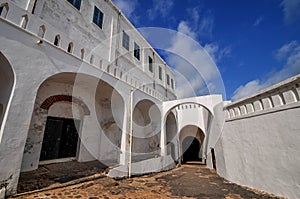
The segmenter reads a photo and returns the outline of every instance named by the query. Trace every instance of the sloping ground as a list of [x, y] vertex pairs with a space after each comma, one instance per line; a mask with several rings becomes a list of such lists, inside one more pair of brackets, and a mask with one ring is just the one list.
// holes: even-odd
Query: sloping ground
[[19, 180], [18, 188], [17, 192], [20, 193], [46, 188], [57, 187], [62, 186], [69, 183], [74, 182], [70, 184], [75, 184], [79, 182], [88, 180], [88, 177], [92, 177], [94, 178], [101, 177], [102, 172], [108, 167], [97, 161], [86, 162], [84, 163], [80, 163], [76, 161], [72, 161], [70, 162], [58, 163], [39, 166], [37, 170], [21, 173]]
[[156, 198], [221, 198], [231, 199], [248, 198], [277, 198], [277, 197], [243, 187], [237, 185], [229, 182], [220, 177], [214, 172], [201, 165], [193, 164], [195, 165], [184, 165], [171, 171], [161, 173], [142, 176], [129, 179], [117, 180], [106, 177], [70, 186], [41, 192], [37, 193], [17, 196], [12, 198], [26, 198], [30, 199], [37, 198], [86, 198], [91, 199], [106, 198]]

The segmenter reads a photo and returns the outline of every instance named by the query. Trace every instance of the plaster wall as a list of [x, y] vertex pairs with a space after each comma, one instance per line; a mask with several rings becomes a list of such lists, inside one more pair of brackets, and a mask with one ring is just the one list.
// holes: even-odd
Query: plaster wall
[[[279, 195], [286, 196], [290, 198], [299, 198], [300, 194], [299, 190], [300, 178], [299, 170], [300, 160], [298, 153], [300, 150], [300, 135], [299, 137], [300, 128], [299, 121], [300, 115], [299, 101], [297, 107], [259, 116], [226, 122], [224, 128], [221, 140], [223, 146], [218, 148], [216, 156], [224, 156], [226, 163], [226, 169], [219, 169], [218, 173], [230, 180], [237, 183], [255, 188]], [[217, 163], [218, 168], [223, 167]]]

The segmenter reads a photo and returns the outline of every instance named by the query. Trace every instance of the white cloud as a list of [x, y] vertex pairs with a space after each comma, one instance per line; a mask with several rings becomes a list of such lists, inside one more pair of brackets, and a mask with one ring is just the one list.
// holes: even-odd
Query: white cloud
[[159, 18], [163, 18], [167, 17], [169, 13], [173, 6], [173, 1], [167, 0], [153, 0], [153, 4], [152, 9], [148, 9], [147, 12], [148, 18], [151, 20], [153, 20], [159, 17]]
[[281, 60], [285, 58], [286, 58], [287, 55], [293, 51], [293, 50], [297, 45], [298, 47], [298, 45], [297, 41], [292, 41], [284, 45], [278, 50], [277, 51], [276, 56], [277, 60]]
[[276, 59], [280, 58], [280, 59], [285, 61], [285, 63], [282, 69], [276, 72], [271, 72], [273, 73], [268, 74], [264, 81], [256, 80], [251, 81], [246, 84], [247, 85], [241, 86], [235, 91], [233, 97], [232, 95], [232, 100], [234, 101], [244, 97], [248, 96], [257, 92], [263, 89], [286, 79], [292, 76], [296, 75], [300, 73], [300, 46], [297, 42], [293, 41], [284, 45], [279, 49], [277, 50]]
[[300, 0], [282, 0], [281, 5], [281, 6], [283, 9], [284, 16], [284, 20], [286, 24], [291, 24], [300, 18], [300, 11], [299, 13], [300, 7]]
[[201, 47], [198, 42], [194, 40], [197, 37], [197, 33], [190, 27], [186, 21], [181, 21], [178, 26], [178, 33], [174, 37], [172, 41], [172, 46], [166, 50], [172, 53], [167, 56], [167, 60], [170, 65], [174, 68], [176, 77], [176, 90], [178, 98], [189, 97], [197, 95], [212, 93], [216, 93], [223, 94], [224, 90], [223, 83], [219, 72], [217, 67], [215, 63], [218, 62], [220, 58], [230, 53], [229, 48], [220, 50], [219, 46], [214, 43], [207, 44]]
[[260, 17], [256, 19], [253, 25], [255, 27], [260, 25], [264, 18], [261, 16]]
[[136, 18], [134, 14], [134, 11], [138, 3], [138, 0], [113, 0], [113, 1], [118, 8], [125, 14], [125, 16], [134, 20]]

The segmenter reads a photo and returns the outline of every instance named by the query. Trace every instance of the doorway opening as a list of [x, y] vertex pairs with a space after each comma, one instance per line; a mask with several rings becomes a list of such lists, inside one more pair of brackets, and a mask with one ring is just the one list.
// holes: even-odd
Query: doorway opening
[[213, 167], [216, 171], [216, 161], [214, 148], [211, 148], [211, 152], [212, 160]]
[[189, 162], [192, 161], [202, 161], [201, 155], [200, 153], [200, 149], [201, 145], [197, 139], [197, 138], [190, 136], [189, 136], [185, 138], [182, 143], [183, 152], [183, 163]]
[[60, 159], [65, 158], [75, 158], [77, 153], [78, 137], [78, 131], [80, 124], [80, 120], [74, 119], [70, 119], [55, 117], [47, 117], [47, 119], [44, 136], [42, 146], [40, 157], [40, 161], [44, 161]]

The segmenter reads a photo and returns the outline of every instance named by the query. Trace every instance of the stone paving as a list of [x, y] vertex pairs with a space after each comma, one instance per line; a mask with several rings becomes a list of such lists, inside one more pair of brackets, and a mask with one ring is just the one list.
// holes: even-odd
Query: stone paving
[[222, 198], [229, 199], [252, 198], [277, 198], [277, 197], [255, 190], [239, 186], [233, 183], [231, 183], [218, 176], [214, 171], [207, 168], [203, 165], [195, 164], [190, 164], [188, 165], [182, 165], [181, 167], [165, 172], [141, 176], [128, 179], [116, 180], [104, 177], [73, 185], [39, 192], [13, 196], [11, 198], [25, 198], [30, 199], [41, 198], [70, 198], [105, 199], [110, 198], [114, 199], [141, 198], [159, 198]]

